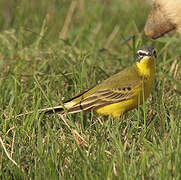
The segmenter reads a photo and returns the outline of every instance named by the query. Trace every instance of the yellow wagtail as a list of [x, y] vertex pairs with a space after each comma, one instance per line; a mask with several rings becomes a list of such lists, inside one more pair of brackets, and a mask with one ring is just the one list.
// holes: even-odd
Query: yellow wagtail
[[[64, 101], [64, 106], [67, 110], [68, 113], [75, 113], [79, 112], [83, 110], [92, 110], [98, 113], [105, 115], [111, 115], [115, 117], [118, 117], [123, 114], [123, 113], [138, 107], [139, 104], [142, 104], [143, 100], [147, 98], [149, 95], [153, 86], [155, 77], [155, 66], [156, 52], [154, 48], [149, 46], [144, 46], [137, 51], [136, 56], [136, 63], [130, 67], [129, 67], [117, 74], [116, 74], [93, 87], [65, 102]], [[47, 108], [39, 110], [39, 113], [43, 112], [48, 113], [58, 112], [63, 110], [63, 106], [57, 106], [55, 107]], [[32, 113], [31, 111], [27, 113], [17, 115], [20, 116]]]

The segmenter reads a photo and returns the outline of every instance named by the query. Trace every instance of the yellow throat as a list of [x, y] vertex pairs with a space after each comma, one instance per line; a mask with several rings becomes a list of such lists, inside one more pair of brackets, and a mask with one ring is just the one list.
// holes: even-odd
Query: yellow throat
[[147, 57], [143, 57], [140, 61], [136, 63], [138, 70], [138, 71], [141, 76], [148, 77], [154, 75], [155, 77], [155, 59], [154, 57], [150, 57], [146, 56]]
[[137, 62], [138, 73], [143, 77], [143, 83], [144, 81], [143, 87], [144, 85], [144, 90], [145, 98], [147, 98], [151, 92], [151, 90], [153, 86], [155, 78], [155, 58], [153, 57], [146, 57], [148, 56], [144, 57], [139, 61], [141, 62]]

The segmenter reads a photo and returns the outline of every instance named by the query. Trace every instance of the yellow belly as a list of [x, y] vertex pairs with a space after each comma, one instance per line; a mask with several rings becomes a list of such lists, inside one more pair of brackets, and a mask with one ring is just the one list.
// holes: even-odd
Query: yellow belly
[[137, 107], [138, 106], [138, 102], [136, 98], [134, 99], [126, 100], [121, 102], [108, 105], [104, 106], [105, 107], [100, 107], [94, 110], [95, 112], [105, 115], [110, 115], [110, 114], [114, 117], [118, 117], [124, 113], [125, 112], [133, 109]]

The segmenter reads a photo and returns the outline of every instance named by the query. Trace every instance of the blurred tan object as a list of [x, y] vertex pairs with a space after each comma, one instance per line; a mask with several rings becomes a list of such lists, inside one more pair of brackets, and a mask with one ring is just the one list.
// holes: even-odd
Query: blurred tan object
[[173, 30], [173, 29], [177, 29], [181, 34], [181, 0], [155, 0], [153, 6], [153, 7], [149, 15], [144, 29], [145, 33], [147, 36], [153, 38], [151, 39], [155, 39], [159, 37], [164, 35], [164, 34]]

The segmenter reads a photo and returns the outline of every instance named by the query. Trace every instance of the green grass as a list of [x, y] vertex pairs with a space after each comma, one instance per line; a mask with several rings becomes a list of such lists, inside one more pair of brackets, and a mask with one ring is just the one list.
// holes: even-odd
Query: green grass
[[[85, 0], [73, 1], [69, 0], [51, 1], [46, 0], [38, 1], [20, 1], [0, 2], [0, 72], [0, 136], [8, 153], [17, 165], [10, 160], [0, 144], [0, 179], [181, 179], [181, 72], [181, 51], [179, 35], [175, 32], [153, 41], [144, 36], [143, 28], [150, 8], [143, 0], [127, 1], [114, 0], [110, 1]], [[158, 50], [156, 83], [151, 95], [145, 106], [131, 111], [119, 118], [105, 117], [89, 112], [84, 112], [72, 115], [63, 118], [57, 114], [49, 115], [41, 115], [37, 114], [38, 109], [56, 105], [100, 81], [134, 63], [136, 49], [143, 45], [152, 45]], [[14, 118], [18, 113], [34, 110], [33, 114], [18, 118]], [[132, 35], [136, 36], [130, 40], [124, 41]]]

